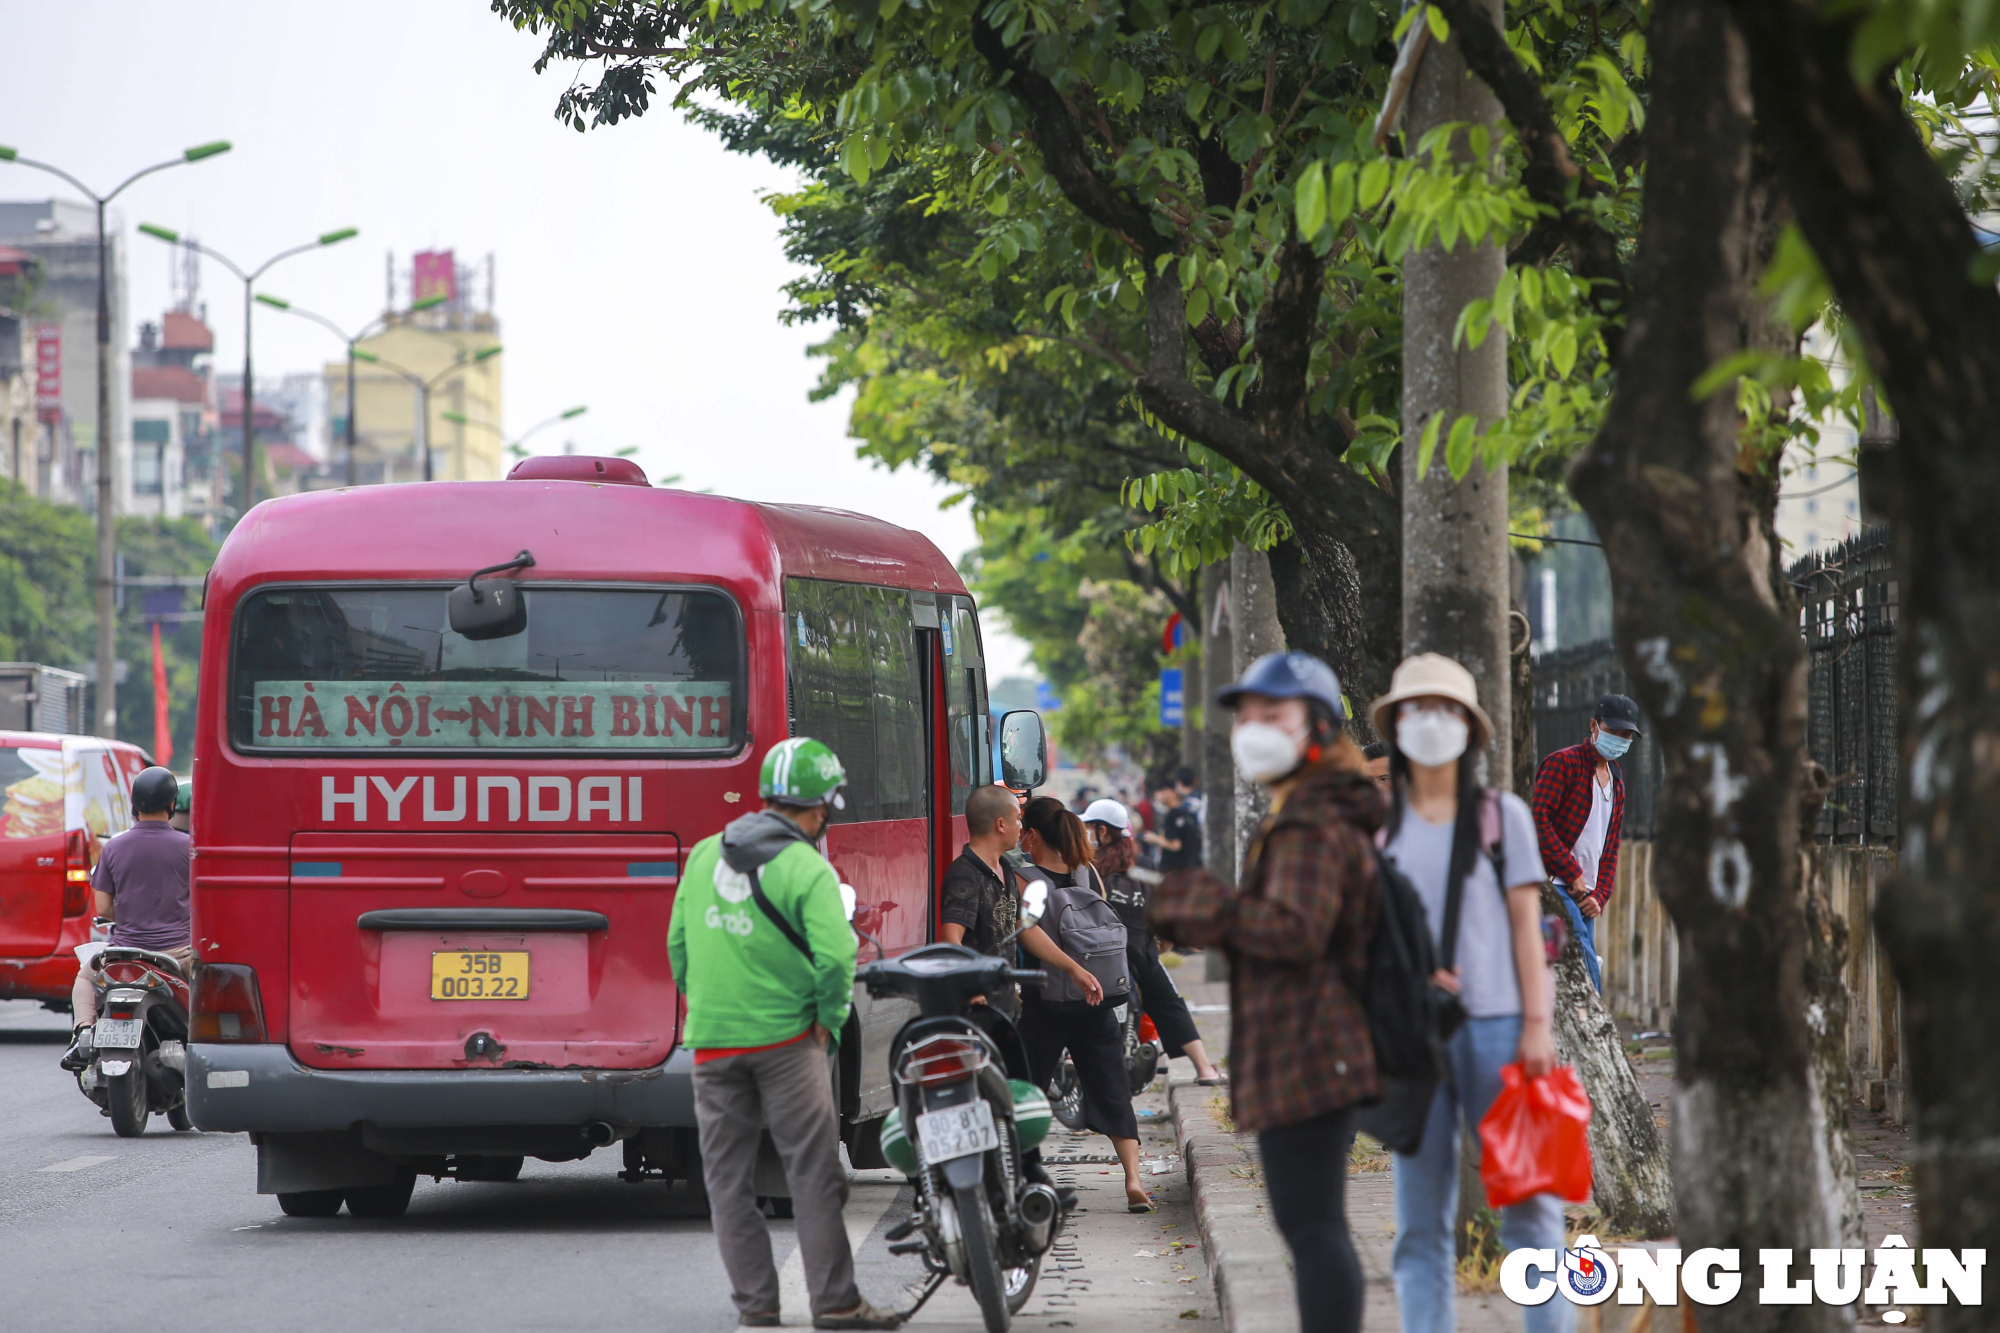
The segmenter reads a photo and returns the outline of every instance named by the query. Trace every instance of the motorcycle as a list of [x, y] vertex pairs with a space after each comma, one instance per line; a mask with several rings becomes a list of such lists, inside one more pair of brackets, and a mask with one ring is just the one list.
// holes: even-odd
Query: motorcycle
[[164, 1113], [176, 1132], [194, 1128], [185, 1101], [186, 1044], [188, 1040], [189, 982], [171, 955], [128, 946], [107, 946], [79, 963], [94, 973], [99, 1015], [93, 1028], [87, 1030], [82, 1051], [88, 1062], [76, 1074], [80, 1090], [109, 1116], [118, 1137], [136, 1137], [145, 1133], [152, 1113]]
[[[1153, 1020], [1129, 1000], [1114, 1009], [1123, 1034], [1130, 1091], [1136, 1096], [1147, 1089], [1158, 1074], [1162, 1048]], [[1081, 1086], [1070, 1054], [1066, 1050], [1047, 1090], [1053, 1114], [1058, 1121], [1071, 1130], [1083, 1130], [1085, 1118]]]
[[[921, 1254], [929, 1276], [911, 1314], [950, 1276], [971, 1287], [989, 1333], [1004, 1333], [1033, 1292], [1041, 1261], [1062, 1225], [1063, 1202], [1051, 1182], [1027, 1179], [1023, 1158], [1046, 1135], [1050, 1113], [1046, 1098], [1026, 1080], [1008, 1078], [1006, 1052], [968, 1013], [973, 997], [992, 992], [1008, 979], [1040, 982], [1041, 971], [1013, 969], [1008, 959], [941, 942], [861, 966], [856, 977], [874, 996], [895, 995], [915, 999], [919, 1011], [897, 1034], [889, 1051], [897, 1102], [880, 1131], [883, 1156], [911, 1178], [916, 1194], [914, 1213], [887, 1233], [891, 1254]], [[1046, 906], [1046, 886], [1035, 884], [1024, 895], [1021, 930], [1038, 922]]]

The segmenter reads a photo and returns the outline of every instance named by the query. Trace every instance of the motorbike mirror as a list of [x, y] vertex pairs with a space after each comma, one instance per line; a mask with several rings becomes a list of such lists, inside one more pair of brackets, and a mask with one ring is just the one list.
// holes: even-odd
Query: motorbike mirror
[[1046, 911], [1048, 892], [1047, 884], [1035, 880], [1029, 884], [1024, 891], [1021, 905], [1020, 916], [1021, 928], [1024, 930], [1037, 924]]
[[1039, 714], [1031, 710], [1014, 710], [1003, 715], [1000, 725], [1000, 752], [1003, 784], [1017, 791], [1036, 788], [1046, 783], [1048, 766], [1046, 734]]
[[506, 569], [535, 566], [535, 559], [525, 548], [514, 559], [475, 571], [463, 586], [453, 586], [447, 598], [449, 625], [453, 632], [468, 640], [484, 640], [508, 637], [524, 632], [527, 624], [526, 606], [522, 593], [512, 580], [493, 578], [480, 582], [482, 577]]
[[858, 897], [854, 887], [842, 881], [839, 886], [845, 917], [851, 923], [855, 918], [857, 907]]

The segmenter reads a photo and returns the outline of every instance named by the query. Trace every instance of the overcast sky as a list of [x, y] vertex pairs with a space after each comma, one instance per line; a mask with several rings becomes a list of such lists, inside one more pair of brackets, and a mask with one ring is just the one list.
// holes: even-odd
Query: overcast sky
[[[788, 268], [763, 193], [790, 187], [786, 173], [760, 160], [733, 155], [662, 107], [635, 121], [578, 134], [553, 120], [553, 104], [573, 69], [531, 70], [541, 43], [490, 14], [482, 0], [345, 0], [337, 6], [210, 0], [168, 6], [136, 0], [93, 0], [89, 5], [9, 5], [7, 78], [0, 80], [0, 143], [60, 166], [100, 190], [191, 145], [226, 137], [232, 153], [140, 181], [118, 203], [130, 247], [133, 319], [156, 318], [169, 302], [169, 248], [131, 230], [145, 220], [196, 236], [245, 267], [332, 228], [358, 226], [357, 239], [284, 262], [259, 287], [354, 328], [381, 311], [387, 250], [406, 268], [412, 251], [451, 247], [463, 263], [493, 253], [505, 359], [505, 424], [511, 435], [579, 402], [589, 413], [537, 436], [536, 449], [608, 452], [635, 444], [647, 472], [742, 498], [826, 504], [868, 513], [924, 532], [955, 562], [975, 541], [965, 509], [939, 510], [945, 490], [908, 468], [894, 475], [857, 459], [845, 431], [847, 402], [809, 403], [817, 365], [805, 349], [826, 332], [777, 322]], [[341, 346], [316, 325], [262, 309], [255, 334], [258, 376], [317, 368]], [[222, 370], [241, 366], [241, 285], [212, 263], [202, 276]], [[36, 199], [66, 187], [44, 174], [0, 163], [0, 199]], [[1020, 667], [1025, 653], [988, 615], [989, 654], [1003, 672]]]

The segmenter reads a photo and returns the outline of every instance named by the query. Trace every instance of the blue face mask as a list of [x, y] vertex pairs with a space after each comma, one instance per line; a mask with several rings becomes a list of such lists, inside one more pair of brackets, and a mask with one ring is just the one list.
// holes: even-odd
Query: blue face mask
[[1632, 739], [1614, 735], [1600, 728], [1595, 737], [1595, 747], [1606, 760], [1616, 760], [1622, 757], [1629, 749], [1632, 743]]

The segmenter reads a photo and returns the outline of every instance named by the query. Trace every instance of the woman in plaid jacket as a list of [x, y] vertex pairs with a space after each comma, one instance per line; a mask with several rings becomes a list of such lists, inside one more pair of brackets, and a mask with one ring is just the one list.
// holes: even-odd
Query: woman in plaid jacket
[[1237, 1127], [1258, 1132], [1273, 1217], [1292, 1250], [1302, 1333], [1356, 1333], [1363, 1309], [1363, 1279], [1343, 1210], [1346, 1168], [1353, 1137], [1352, 1108], [1379, 1095], [1367, 1022], [1356, 998], [1366, 970], [1365, 952], [1380, 910], [1380, 889], [1370, 843], [1382, 806], [1356, 745], [1342, 734], [1345, 712], [1338, 681], [1327, 665], [1302, 652], [1261, 657], [1216, 702], [1236, 710], [1231, 750], [1243, 775], [1269, 786], [1273, 810], [1256, 832], [1239, 889], [1198, 868], [1175, 871], [1152, 894], [1152, 915], [1162, 934], [1182, 942], [1224, 949], [1231, 959], [1231, 1100]]

